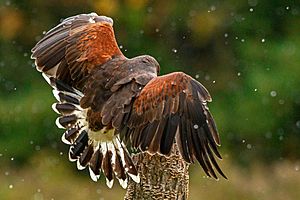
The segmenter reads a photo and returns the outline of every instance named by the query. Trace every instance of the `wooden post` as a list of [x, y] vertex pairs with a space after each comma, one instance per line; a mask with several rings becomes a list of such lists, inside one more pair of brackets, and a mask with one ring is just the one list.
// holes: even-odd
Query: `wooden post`
[[145, 152], [134, 155], [133, 158], [139, 172], [141, 180], [139, 184], [138, 184], [131, 180], [128, 185], [127, 192], [124, 199], [127, 200], [152, 199], [171, 199], [184, 200], [188, 199], [189, 188], [189, 183], [188, 164], [181, 157], [175, 143], [172, 148], [170, 157], [165, 157], [157, 154], [151, 155]]

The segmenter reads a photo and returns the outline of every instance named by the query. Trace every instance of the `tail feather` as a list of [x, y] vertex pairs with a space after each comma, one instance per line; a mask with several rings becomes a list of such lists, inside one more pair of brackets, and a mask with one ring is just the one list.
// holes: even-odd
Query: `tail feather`
[[45, 75], [43, 76], [53, 88], [53, 93], [58, 102], [53, 104], [52, 107], [54, 111], [61, 115], [61, 116], [57, 118], [56, 123], [59, 128], [67, 129], [62, 136], [62, 141], [66, 144], [70, 145], [69, 152], [69, 160], [77, 163], [77, 169], [82, 170], [88, 167], [91, 179], [96, 182], [100, 177], [101, 172], [103, 173], [106, 179], [106, 183], [109, 188], [113, 187], [114, 179], [116, 177], [123, 188], [126, 188], [128, 183], [128, 177], [130, 177], [136, 182], [140, 182], [140, 178], [134, 164], [126, 147], [119, 137], [119, 135], [115, 135], [111, 141], [108, 140], [104, 141], [95, 140], [90, 136], [97, 134], [103, 134], [101, 133], [96, 133], [88, 129], [88, 122], [86, 121], [87, 109], [80, 108], [80, 101], [83, 96], [81, 92], [52, 77]]

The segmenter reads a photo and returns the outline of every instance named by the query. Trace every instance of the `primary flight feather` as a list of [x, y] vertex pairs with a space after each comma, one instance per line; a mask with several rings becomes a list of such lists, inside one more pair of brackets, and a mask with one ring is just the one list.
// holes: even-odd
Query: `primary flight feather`
[[91, 178], [96, 182], [99, 178], [101, 173], [105, 174], [107, 186], [112, 187], [115, 176], [123, 188], [127, 188], [128, 176], [136, 182], [140, 181], [139, 175], [127, 149], [129, 147], [152, 154], [158, 153], [165, 156], [169, 156], [172, 145], [176, 142], [182, 157], [186, 162], [194, 163], [197, 159], [207, 176], [217, 177], [215, 170], [226, 178], [217, 163], [215, 157], [221, 158], [217, 148], [220, 143], [218, 132], [212, 116], [207, 107], [207, 102], [211, 101], [210, 95], [204, 86], [188, 75], [182, 72], [176, 72], [161, 76], [158, 76], [160, 68], [159, 64], [152, 56], [144, 55], [129, 59], [124, 56], [117, 45], [113, 29], [113, 22], [111, 18], [93, 13], [89, 14], [82, 14], [67, 18], [54, 28], [48, 31], [32, 50], [32, 55], [38, 71], [42, 72], [43, 76], [53, 88], [53, 93], [58, 102], [52, 106], [55, 111], [61, 115], [56, 121], [57, 126], [66, 130], [62, 137], [62, 141], [70, 146], [69, 159], [77, 162], [78, 169], [89, 168]]

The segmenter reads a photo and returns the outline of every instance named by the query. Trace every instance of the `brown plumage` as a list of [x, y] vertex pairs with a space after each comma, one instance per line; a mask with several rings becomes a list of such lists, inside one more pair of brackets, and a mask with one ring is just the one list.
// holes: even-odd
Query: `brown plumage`
[[216, 126], [206, 104], [212, 100], [206, 88], [191, 77], [181, 72], [177, 72], [158, 77], [160, 66], [154, 58], [146, 55], [129, 59], [124, 56], [118, 47], [112, 26], [114, 21], [110, 18], [93, 13], [77, 15], [66, 19], [45, 34], [32, 50], [32, 58], [36, 60], [37, 69], [41, 72], [50, 85], [54, 88], [53, 93], [58, 102], [52, 106], [55, 111], [61, 115], [56, 122], [59, 127], [67, 129], [62, 138], [64, 142], [70, 145], [69, 157], [71, 161], [77, 161], [77, 169], [89, 168], [92, 179], [96, 181], [99, 177], [102, 171], [106, 178], [108, 187], [112, 187], [114, 176], [118, 179], [121, 185], [126, 188], [128, 177], [139, 183], [139, 177], [125, 144], [140, 151], [146, 151], [152, 154], [158, 153], [168, 156], [173, 143], [176, 142], [184, 160], [191, 163], [197, 159], [207, 175], [217, 178], [214, 168], [225, 178], [216, 161], [214, 155], [221, 159], [217, 149], [220, 142]]

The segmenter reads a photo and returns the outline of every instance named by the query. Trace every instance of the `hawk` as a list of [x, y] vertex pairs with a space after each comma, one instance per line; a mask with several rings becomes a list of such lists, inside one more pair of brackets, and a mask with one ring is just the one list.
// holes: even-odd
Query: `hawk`
[[53, 93], [58, 102], [52, 105], [53, 110], [60, 114], [56, 121], [58, 127], [66, 130], [62, 136], [62, 141], [70, 146], [69, 151], [69, 160], [77, 162], [77, 168], [81, 170], [88, 167], [92, 180], [97, 181], [101, 173], [105, 174], [107, 186], [111, 188], [115, 177], [123, 188], [127, 188], [128, 177], [137, 183], [141, 180], [129, 153], [131, 149], [154, 154], [158, 153], [165, 156], [169, 156], [172, 145], [176, 143], [183, 159], [189, 163], [199, 162], [207, 176], [217, 178], [215, 170], [221, 175], [226, 178], [216, 161], [215, 157], [221, 158], [217, 148], [220, 144], [218, 132], [213, 118], [206, 104], [211, 101], [211, 97], [205, 87], [190, 76], [182, 72], [176, 72], [165, 75], [159, 76], [160, 65], [154, 58], [148, 55], [139, 56], [129, 59], [124, 56], [119, 48], [115, 38], [112, 19], [105, 16], [99, 16], [95, 13], [77, 15], [67, 18], [46, 33], [32, 50], [32, 57], [35, 61], [36, 67], [53, 88]]

